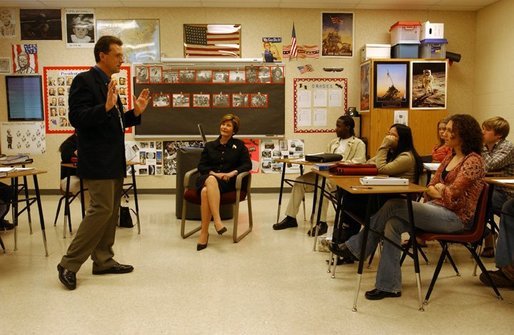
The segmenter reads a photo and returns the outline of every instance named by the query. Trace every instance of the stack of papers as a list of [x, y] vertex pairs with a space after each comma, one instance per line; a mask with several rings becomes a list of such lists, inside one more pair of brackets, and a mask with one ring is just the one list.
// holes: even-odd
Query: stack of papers
[[14, 168], [6, 167], [0, 167], [0, 177], [8, 176], [7, 175], [8, 173], [13, 171], [15, 170]]
[[360, 178], [360, 183], [363, 185], [409, 185], [409, 180], [406, 178], [389, 177], [373, 176], [368, 176]]

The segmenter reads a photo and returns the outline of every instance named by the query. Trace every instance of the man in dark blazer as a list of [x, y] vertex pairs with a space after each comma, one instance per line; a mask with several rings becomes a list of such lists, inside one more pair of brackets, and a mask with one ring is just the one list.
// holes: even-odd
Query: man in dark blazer
[[94, 46], [96, 65], [88, 71], [78, 74], [72, 82], [69, 98], [69, 119], [76, 131], [78, 139], [78, 153], [79, 157], [77, 173], [85, 182], [88, 188], [91, 200], [84, 218], [73, 240], [58, 266], [59, 279], [66, 288], [72, 290], [76, 288], [76, 273], [90, 255], [93, 262], [93, 274], [118, 274], [132, 272], [133, 266], [118, 263], [114, 259], [113, 247], [126, 168], [124, 141], [124, 129], [141, 123], [141, 116], [150, 101], [150, 92], [145, 88], [134, 102], [134, 109], [124, 112], [118, 93], [115, 80], [111, 80], [112, 75], [119, 72], [123, 62], [122, 41], [114, 36], [102, 36]]

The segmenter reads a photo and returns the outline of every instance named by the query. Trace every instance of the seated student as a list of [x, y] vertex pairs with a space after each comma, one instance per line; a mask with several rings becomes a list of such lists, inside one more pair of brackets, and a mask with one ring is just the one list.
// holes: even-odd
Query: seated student
[[[482, 124], [483, 143], [482, 156], [485, 162], [485, 168], [486, 172], [500, 172], [505, 176], [514, 176], [514, 146], [510, 141], [506, 139], [510, 130], [509, 123], [504, 118], [497, 116], [485, 120]], [[495, 186], [491, 201], [493, 212], [500, 213], [502, 206], [508, 198], [514, 196], [514, 191], [511, 189]], [[489, 234], [485, 240], [485, 248], [480, 256], [490, 258], [494, 257], [494, 238], [493, 234]]]
[[438, 137], [439, 143], [434, 146], [432, 150], [431, 157], [432, 155], [432, 162], [439, 162], [443, 161], [446, 156], [452, 152], [451, 148], [446, 145], [444, 139], [444, 132], [446, 127], [447, 121], [446, 117], [445, 119], [440, 120], [437, 125], [438, 133]]
[[[413, 215], [416, 228], [429, 232], [446, 233], [455, 233], [465, 230], [472, 224], [479, 197], [483, 189], [484, 183], [483, 179], [485, 174], [483, 160], [481, 156], [482, 139], [480, 125], [472, 116], [464, 114], [452, 115], [446, 125], [445, 138], [446, 144], [453, 149], [453, 153], [445, 158], [428, 185], [428, 189], [424, 195], [428, 202], [413, 202]], [[367, 258], [376, 248], [381, 239], [381, 233], [388, 239], [384, 243], [376, 279], [375, 289], [366, 292], [365, 297], [370, 300], [378, 300], [389, 297], [401, 297], [401, 266], [400, 262], [401, 250], [388, 241], [389, 240], [397, 244], [401, 243], [401, 234], [410, 231], [407, 205], [405, 199], [390, 199], [371, 219], [366, 251], [365, 255], [360, 255], [362, 236], [362, 231], [349, 239], [346, 243], [329, 245], [330, 250], [341, 257], [355, 260], [361, 257]]]
[[[497, 253], [495, 259], [498, 270], [494, 271], [488, 271], [491, 278], [497, 287], [514, 287], [514, 198], [511, 198], [503, 204], [501, 212], [500, 226], [499, 235], [497, 243]], [[482, 273], [480, 277], [481, 282], [488, 286], [491, 286], [484, 274]]]
[[0, 230], [12, 230], [14, 227], [14, 225], [5, 219], [5, 217], [9, 211], [10, 206], [12, 199], [12, 189], [10, 186], [0, 182]]
[[[342, 161], [349, 163], [364, 163], [366, 159], [366, 150], [364, 142], [356, 137], [354, 130], [355, 124], [353, 118], [348, 115], [341, 115], [336, 122], [336, 130], [337, 138], [330, 141], [327, 148], [327, 152], [341, 154], [343, 157]], [[310, 172], [297, 177], [293, 186], [290, 199], [286, 211], [286, 217], [279, 223], [273, 225], [273, 230], [281, 230], [298, 226], [296, 217], [302, 201], [306, 192], [314, 189], [313, 185], [315, 181], [315, 172]], [[321, 235], [327, 232], [328, 227], [326, 223], [326, 217], [328, 209], [328, 201], [324, 201], [323, 203], [319, 225], [318, 233]], [[334, 191], [336, 187], [330, 183], [326, 183], [326, 189], [330, 191]], [[314, 235], [314, 226], [313, 232], [309, 231], [308, 235]]]
[[[417, 183], [423, 169], [423, 163], [414, 146], [411, 129], [407, 126], [402, 124], [393, 124], [390, 128], [388, 133], [383, 139], [382, 143], [378, 149], [375, 157], [371, 158], [367, 163], [373, 164], [377, 165], [378, 173], [394, 177], [407, 178], [412, 183]], [[342, 242], [354, 235], [358, 233], [361, 227], [360, 223], [356, 221], [344, 212], [343, 219], [342, 231], [335, 232], [338, 237], [334, 239]], [[365, 215], [368, 195], [351, 195], [347, 194], [344, 199], [345, 206], [352, 209], [352, 211], [362, 217]], [[393, 196], [382, 196], [380, 200], [380, 205]]]
[[199, 176], [196, 182], [197, 191], [201, 194], [201, 230], [197, 245], [197, 251], [201, 251], [207, 247], [209, 236], [208, 229], [212, 218], [214, 222], [215, 229], [220, 236], [228, 230], [222, 225], [220, 214], [220, 194], [236, 190], [235, 189], [236, 176], [240, 173], [250, 171], [252, 168], [249, 152], [242, 140], [233, 138], [240, 128], [240, 121], [239, 117], [233, 114], [225, 114], [220, 121], [220, 135], [216, 140], [208, 142], [202, 152], [198, 166]]

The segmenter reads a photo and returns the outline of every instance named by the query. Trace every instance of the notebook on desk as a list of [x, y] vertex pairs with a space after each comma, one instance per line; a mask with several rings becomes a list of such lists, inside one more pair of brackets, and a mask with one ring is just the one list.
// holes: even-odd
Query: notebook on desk
[[374, 176], [368, 176], [360, 178], [360, 183], [363, 185], [374, 185], [378, 186], [383, 185], [381, 186], [394, 185], [409, 185], [409, 179], [405, 178], [390, 177]]

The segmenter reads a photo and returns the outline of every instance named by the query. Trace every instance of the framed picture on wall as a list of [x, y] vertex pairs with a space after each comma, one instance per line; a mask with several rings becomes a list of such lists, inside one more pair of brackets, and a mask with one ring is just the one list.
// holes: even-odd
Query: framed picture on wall
[[210, 106], [210, 94], [193, 94], [193, 107], [198, 108], [209, 108]]
[[215, 108], [226, 108], [230, 107], [230, 96], [229, 94], [225, 94], [220, 92], [219, 94], [213, 94], [212, 99], [213, 99], [212, 103], [212, 107]]
[[105, 35], [111, 35], [120, 38], [123, 42], [123, 48], [126, 63], [156, 63], [160, 62], [160, 32], [159, 28], [160, 22], [158, 19], [129, 19], [125, 20], [97, 20], [96, 25], [98, 38]]
[[442, 60], [440, 61], [411, 61], [411, 74], [410, 78], [411, 90], [411, 109], [447, 109], [447, 60]]
[[360, 72], [361, 87], [360, 92], [360, 112], [369, 112], [370, 106], [370, 88], [371, 90], [370, 81], [370, 68], [371, 62], [366, 62], [362, 64], [361, 63]]
[[157, 84], [162, 82], [162, 67], [160, 66], [151, 66], [149, 67], [150, 75], [150, 83], [153, 84]]
[[353, 57], [354, 13], [328, 12], [322, 12], [322, 28], [321, 30], [322, 50], [321, 57]]
[[374, 64], [374, 92], [375, 92], [373, 104], [375, 108], [409, 108], [409, 61], [403, 61], [393, 62], [389, 61], [385, 62], [376, 61]]

